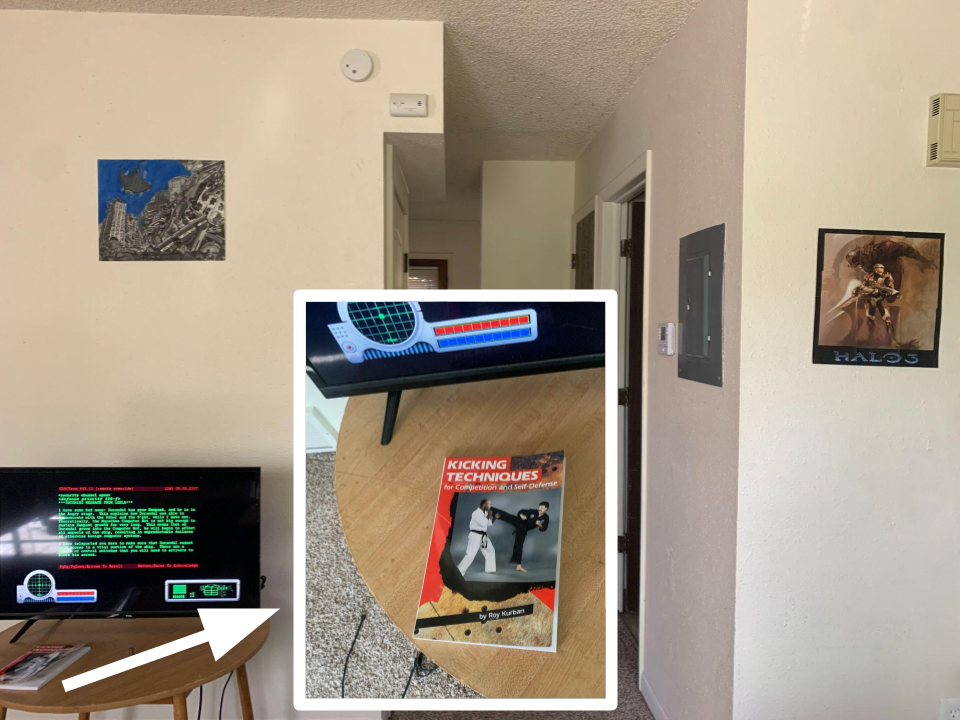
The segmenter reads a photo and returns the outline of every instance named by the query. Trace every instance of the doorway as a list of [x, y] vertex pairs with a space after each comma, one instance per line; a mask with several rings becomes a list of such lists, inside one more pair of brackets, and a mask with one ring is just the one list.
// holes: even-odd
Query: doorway
[[408, 289], [443, 290], [449, 288], [448, 271], [448, 260], [441, 258], [411, 258], [409, 262]]
[[618, 558], [619, 580], [618, 608], [627, 624], [642, 643], [644, 526], [643, 520], [645, 484], [645, 436], [647, 424], [644, 387], [646, 378], [648, 321], [645, 315], [647, 204], [649, 181], [649, 152], [631, 164], [573, 216], [572, 231], [574, 258], [573, 287], [599, 287], [617, 290], [618, 296], [618, 457]]
[[642, 476], [643, 464], [643, 363], [646, 347], [646, 334], [644, 330], [644, 279], [645, 223], [646, 205], [643, 192], [622, 203], [621, 226], [624, 236], [621, 249], [624, 294], [623, 313], [623, 327], [625, 334], [623, 345], [624, 389], [621, 399], [624, 411], [623, 424], [623, 532], [620, 543], [624, 556], [624, 583], [623, 612], [639, 614], [641, 593]]
[[618, 407], [618, 465], [617, 469], [619, 577], [618, 609], [624, 622], [639, 641], [641, 668], [643, 664], [645, 544], [646, 434], [649, 421], [645, 390], [647, 374], [650, 326], [647, 310], [646, 256], [649, 230], [649, 202], [651, 153], [647, 152], [637, 158], [603, 188], [589, 205], [582, 207], [580, 218], [592, 209], [596, 212], [595, 232], [597, 251], [597, 286], [618, 290], [618, 385], [620, 389]]
[[574, 272], [574, 289], [594, 289], [595, 230], [595, 212], [591, 211], [575, 225], [575, 248], [572, 265]]

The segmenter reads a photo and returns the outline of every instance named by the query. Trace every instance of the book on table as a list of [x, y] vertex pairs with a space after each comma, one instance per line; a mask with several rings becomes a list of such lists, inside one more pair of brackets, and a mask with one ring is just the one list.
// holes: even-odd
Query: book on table
[[37, 691], [75, 662], [89, 650], [89, 646], [53, 645], [41, 645], [33, 648], [0, 670], [0, 691], [14, 690]]
[[445, 460], [414, 633], [416, 639], [477, 644], [555, 652], [565, 463], [563, 451], [535, 455], [507, 457], [450, 457]]

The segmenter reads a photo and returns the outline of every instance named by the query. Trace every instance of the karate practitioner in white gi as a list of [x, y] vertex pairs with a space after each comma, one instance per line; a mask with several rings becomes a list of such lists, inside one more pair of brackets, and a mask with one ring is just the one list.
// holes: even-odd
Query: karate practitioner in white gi
[[465, 555], [458, 568], [462, 576], [473, 562], [478, 550], [483, 554], [486, 573], [496, 573], [496, 558], [493, 545], [487, 535], [487, 531], [493, 524], [495, 519], [490, 511], [490, 500], [484, 499], [477, 510], [472, 513], [469, 527], [470, 531]]

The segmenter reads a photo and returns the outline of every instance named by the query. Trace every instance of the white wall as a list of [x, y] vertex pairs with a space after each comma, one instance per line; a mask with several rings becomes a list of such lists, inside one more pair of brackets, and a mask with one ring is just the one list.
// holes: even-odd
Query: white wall
[[[924, 168], [928, 96], [938, 92], [960, 92], [960, 58], [954, 29], [960, 24], [960, 5], [953, 0], [878, 3], [867, 0], [784, 0], [750, 3], [744, 213], [741, 435], [737, 588], [735, 719], [936, 720], [940, 698], [960, 697], [960, 623], [958, 619], [960, 536], [960, 380], [960, 269], [956, 250], [960, 237], [960, 171]], [[820, 366], [810, 363], [819, 227], [842, 227], [946, 232], [940, 369], [876, 369]]]
[[[734, 585], [736, 548], [740, 316], [740, 265], [746, 0], [704, 0], [580, 157], [576, 165], [576, 207], [581, 208], [627, 168], [651, 151], [647, 178], [649, 311], [647, 404], [648, 424], [646, 495], [646, 600], [643, 655], [644, 689], [660, 720], [730, 720], [733, 692]], [[678, 251], [681, 236], [720, 223], [726, 223], [724, 326], [724, 385], [721, 389], [677, 378], [677, 357], [657, 356], [653, 330], [658, 322], [677, 321]]]
[[480, 289], [481, 237], [480, 223], [464, 221], [422, 220], [410, 220], [410, 251], [413, 258], [423, 257], [448, 259], [448, 281], [449, 289]]
[[571, 236], [570, 217], [573, 212], [574, 163], [539, 161], [484, 161], [483, 166], [481, 231], [481, 285], [483, 289], [571, 288], [570, 259]]
[[[0, 15], [0, 239], [0, 441], [5, 465], [257, 465], [263, 467], [263, 571], [269, 578], [262, 604], [283, 608], [273, 620], [271, 638], [251, 667], [251, 686], [259, 718], [293, 718], [291, 663], [292, 389], [291, 382], [292, 294], [297, 288], [383, 286], [383, 134], [386, 130], [442, 132], [442, 27], [440, 23], [263, 19], [3, 11]], [[225, 159], [227, 226], [225, 263], [102, 263], [98, 261], [96, 160], [100, 158]], [[388, 117], [388, 93], [413, 88], [430, 94], [431, 117], [423, 121]], [[353, 84], [339, 74], [339, 57], [350, 47], [366, 47], [378, 61], [372, 80]], [[238, 716], [231, 692], [225, 716]], [[157, 714], [149, 708], [136, 711], [138, 718]], [[214, 703], [206, 703], [206, 717], [214, 717]]]

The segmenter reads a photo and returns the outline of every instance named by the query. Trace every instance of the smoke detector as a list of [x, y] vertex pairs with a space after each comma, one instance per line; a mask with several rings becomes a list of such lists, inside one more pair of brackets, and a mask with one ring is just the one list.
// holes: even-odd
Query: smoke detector
[[931, 96], [928, 113], [927, 167], [949, 167], [960, 168], [960, 94], [950, 94], [943, 93]]
[[354, 49], [347, 52], [341, 59], [341, 70], [346, 78], [352, 81], [361, 82], [369, 78], [373, 70], [373, 60], [369, 53], [361, 49]]

